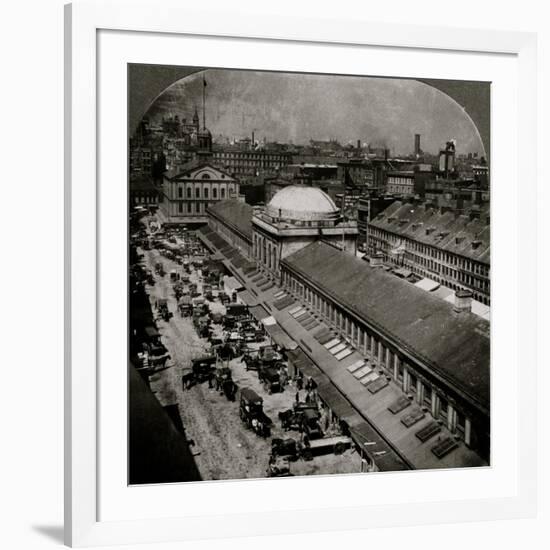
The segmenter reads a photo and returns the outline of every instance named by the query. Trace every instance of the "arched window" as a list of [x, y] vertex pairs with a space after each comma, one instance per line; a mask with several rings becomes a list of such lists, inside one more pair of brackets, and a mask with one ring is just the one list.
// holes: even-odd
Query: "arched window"
[[192, 192], [191, 187], [188, 187], [187, 190], [187, 198], [190, 199], [191, 199], [192, 195]]
[[198, 186], [195, 191], [196, 198], [200, 198], [200, 189]]
[[209, 190], [206, 186], [204, 189], [204, 198], [207, 199], [209, 198]]
[[183, 198], [183, 189], [182, 187], [178, 187], [178, 198]]
[[217, 188], [214, 187], [212, 190], [212, 193], [213, 199], [217, 199]]
[[222, 188], [221, 191], [221, 198], [224, 199], [225, 199], [225, 188]]
[[208, 173], [204, 173], [201, 177], [201, 179], [206, 180], [211, 179], [211, 177]]

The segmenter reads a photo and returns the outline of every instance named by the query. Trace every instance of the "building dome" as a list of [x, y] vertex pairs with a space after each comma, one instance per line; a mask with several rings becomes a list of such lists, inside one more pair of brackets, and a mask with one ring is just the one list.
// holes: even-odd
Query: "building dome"
[[266, 208], [266, 212], [271, 218], [283, 219], [291, 221], [306, 221], [335, 220], [339, 215], [339, 211], [332, 199], [319, 188], [299, 185], [290, 185], [277, 192], [269, 203]]

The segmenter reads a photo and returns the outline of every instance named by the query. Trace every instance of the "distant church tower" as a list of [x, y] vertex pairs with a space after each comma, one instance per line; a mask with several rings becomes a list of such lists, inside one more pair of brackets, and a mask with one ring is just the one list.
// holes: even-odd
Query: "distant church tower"
[[195, 109], [192, 121], [193, 121], [193, 124], [198, 132], [200, 128], [199, 123], [199, 117], [196, 106]]
[[[202, 110], [203, 122], [203, 127], [199, 130], [198, 135], [198, 143], [199, 153], [206, 156], [210, 156], [212, 149], [212, 136], [210, 132], [206, 126], [206, 89], [207, 85], [206, 81], [203, 76]], [[195, 110], [194, 122], [196, 116], [196, 122], [198, 126], [198, 117]]]

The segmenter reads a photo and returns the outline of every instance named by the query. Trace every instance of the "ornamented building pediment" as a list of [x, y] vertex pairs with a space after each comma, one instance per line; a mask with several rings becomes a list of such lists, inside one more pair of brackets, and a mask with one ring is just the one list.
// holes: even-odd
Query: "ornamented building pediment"
[[173, 181], [205, 180], [222, 180], [233, 184], [236, 180], [227, 172], [209, 164], [204, 164], [199, 166], [194, 166], [188, 169], [184, 169], [178, 174], [173, 177]]

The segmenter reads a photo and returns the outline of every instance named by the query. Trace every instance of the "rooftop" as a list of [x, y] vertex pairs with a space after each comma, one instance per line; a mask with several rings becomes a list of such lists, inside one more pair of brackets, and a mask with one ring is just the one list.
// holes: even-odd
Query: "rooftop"
[[203, 158], [196, 158], [183, 165], [170, 170], [164, 173], [165, 177], [170, 180], [177, 178], [182, 178], [188, 176], [193, 172], [202, 168], [209, 168], [220, 174], [229, 181], [233, 181], [232, 176], [218, 165]]
[[453, 305], [380, 269], [372, 268], [355, 256], [341, 251], [321, 241], [317, 241], [286, 258], [281, 263], [306, 277], [322, 290], [393, 340], [405, 352], [410, 354], [463, 395], [488, 415], [490, 391], [490, 355], [489, 322], [471, 313], [455, 313]]
[[456, 254], [481, 262], [490, 263], [490, 226], [488, 222], [488, 208], [482, 209], [478, 212], [479, 218], [470, 219], [470, 215], [462, 214], [458, 215], [451, 211], [442, 211], [424, 204], [418, 205], [396, 201], [371, 221], [370, 226], [383, 230]]
[[332, 219], [338, 215], [339, 211], [332, 199], [319, 188], [302, 185], [290, 185], [277, 192], [267, 206], [266, 213], [274, 218], [282, 218], [296, 220], [307, 220]]
[[131, 175], [129, 186], [131, 191], [140, 191], [157, 190], [154, 184], [151, 176], [144, 174]]
[[227, 199], [229, 200], [220, 201], [208, 207], [208, 212], [212, 213], [227, 224], [234, 227], [242, 234], [251, 240], [252, 238], [252, 220], [253, 208], [247, 203], [232, 199]]

